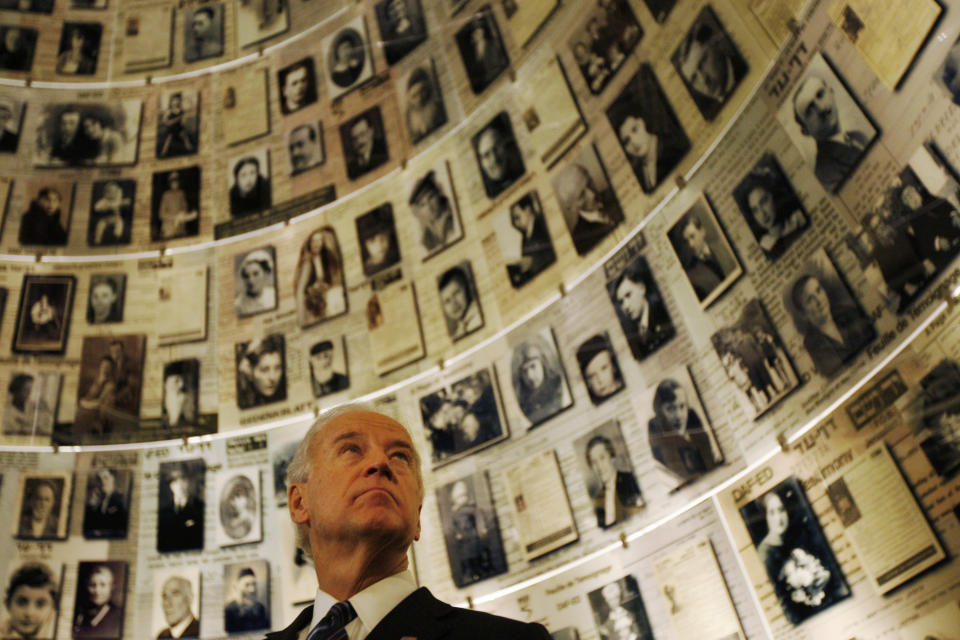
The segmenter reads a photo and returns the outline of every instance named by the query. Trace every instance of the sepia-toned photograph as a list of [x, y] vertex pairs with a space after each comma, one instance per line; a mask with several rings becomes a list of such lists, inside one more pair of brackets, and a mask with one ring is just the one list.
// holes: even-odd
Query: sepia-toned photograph
[[312, 231], [303, 242], [298, 259], [294, 284], [295, 300], [300, 327], [308, 327], [347, 312], [347, 302], [344, 283], [342, 256], [335, 231], [332, 226], [322, 226]]
[[160, 463], [158, 472], [157, 551], [161, 552], [184, 551], [202, 551], [204, 546], [205, 485], [206, 463], [202, 458]]
[[200, 95], [197, 90], [184, 88], [173, 91], [161, 92], [159, 98], [159, 112], [157, 118], [156, 158], [167, 158], [196, 154], [199, 147]]
[[15, 511], [16, 517], [12, 518], [14, 526], [13, 531], [15, 537], [24, 540], [63, 540], [67, 537], [73, 477], [72, 472], [46, 471], [23, 471], [20, 475], [20, 484]]
[[813, 615], [829, 608], [851, 594], [849, 587], [814, 511], [805, 494], [799, 479], [792, 475], [761, 496], [742, 507], [740, 512], [787, 620], [795, 626]]
[[[11, 638], [30, 638], [36, 640], [54, 640], [56, 634], [57, 618], [60, 607], [60, 583], [63, 571], [63, 565], [53, 565], [53, 569], [47, 563], [35, 560], [28, 560], [16, 565], [10, 562], [10, 572], [4, 585], [5, 600], [4, 616], [0, 620], [0, 628]], [[27, 602], [31, 615], [25, 615], [23, 602]]]
[[173, 58], [173, 37], [174, 9], [173, 5], [154, 4], [150, 5], [127, 5], [119, 16], [118, 27], [121, 35], [117, 45], [121, 54], [121, 67], [123, 72], [128, 73], [142, 72], [171, 66]]
[[216, 492], [218, 496], [218, 514], [216, 535], [219, 546], [223, 547], [262, 541], [262, 531], [260, 481], [260, 472], [258, 467], [243, 467], [222, 471], [216, 475]]
[[126, 595], [127, 566], [125, 562], [117, 561], [80, 561], [77, 570], [77, 587], [75, 596], [72, 634], [75, 639], [119, 640], [122, 634]]
[[248, 409], [276, 402], [284, 401], [287, 397], [286, 378], [285, 342], [283, 334], [270, 334], [261, 339], [235, 344], [236, 364], [237, 407], [241, 409]]
[[186, 640], [192, 640], [200, 637], [201, 570], [198, 565], [168, 569], [154, 570], [153, 575], [153, 585], [152, 624], [150, 633], [159, 640], [175, 637], [174, 632], [179, 633], [177, 637]]
[[624, 383], [616, 355], [607, 333], [603, 332], [592, 336], [586, 340], [577, 348], [576, 355], [577, 361], [591, 400], [595, 405], [601, 404], [624, 388]]
[[872, 321], [863, 310], [848, 288], [824, 249], [819, 249], [802, 268], [799, 275], [788, 282], [783, 292], [784, 304], [791, 316], [797, 331], [803, 338], [803, 345], [813, 363], [816, 372], [827, 379], [833, 377], [868, 344], [876, 337], [877, 333]]
[[54, 103], [41, 106], [42, 115], [35, 131], [36, 137], [33, 162], [38, 167], [87, 166], [106, 167], [136, 164], [141, 120], [142, 104], [140, 100], [123, 100], [109, 103], [104, 102]]
[[341, 125], [339, 129], [348, 179], [354, 180], [385, 164], [389, 159], [389, 151], [380, 106], [374, 106], [354, 117]]
[[64, 22], [56, 59], [55, 70], [57, 74], [66, 75], [95, 75], [100, 51], [103, 27], [102, 23], [90, 22]]
[[318, 398], [348, 389], [350, 385], [346, 348], [346, 336], [341, 336], [339, 340], [331, 339], [322, 340], [313, 344], [308, 351], [311, 385], [314, 398]]
[[132, 236], [132, 226], [136, 192], [136, 180], [131, 179], [93, 181], [92, 187], [87, 235], [87, 244], [91, 247], [120, 246], [130, 244]]
[[216, 106], [220, 132], [227, 145], [235, 145], [268, 134], [270, 130], [270, 111], [268, 101], [268, 70], [259, 66], [246, 66], [218, 73], [222, 97]]
[[236, 32], [237, 41], [240, 48], [246, 47], [268, 39], [286, 32], [289, 27], [289, 13], [288, 0], [247, 0], [236, 5], [236, 17], [237, 21]]
[[199, 166], [195, 166], [167, 171], [155, 172], [152, 177], [151, 218], [151, 241], [161, 241], [196, 236], [199, 232], [199, 210], [200, 204], [201, 170]]
[[608, 528], [627, 519], [645, 508], [645, 502], [632, 465], [619, 423], [615, 420], [610, 420], [593, 429], [573, 442], [584, 484], [589, 496], [598, 527]]
[[51, 437], [53, 430], [56, 419], [63, 377], [61, 373], [33, 371], [27, 372], [14, 369], [10, 374], [10, 380], [7, 385], [8, 393], [3, 406], [2, 431], [4, 435]]
[[653, 353], [675, 336], [676, 331], [663, 297], [644, 256], [638, 255], [619, 272], [607, 281], [606, 288], [635, 360], [641, 361]]
[[77, 397], [77, 406], [72, 434], [79, 440], [108, 440], [113, 436], [125, 437], [139, 429], [141, 396], [146, 337], [142, 334], [108, 336], [83, 336]]
[[0, 25], [0, 70], [13, 71], [31, 71], [38, 35], [37, 29], [13, 25]]
[[599, 95], [622, 66], [642, 37], [643, 32], [627, 0], [596, 0], [588, 18], [576, 29], [567, 43], [586, 84], [592, 94]]
[[277, 307], [276, 251], [273, 246], [266, 246], [234, 257], [235, 286], [234, 291], [234, 307], [238, 317], [246, 317], [273, 310]]
[[394, 65], [425, 41], [427, 37], [427, 29], [421, 0], [382, 0], [374, 5], [385, 59], [389, 65]]
[[504, 110], [492, 118], [471, 140], [486, 194], [490, 199], [494, 199], [517, 181], [526, 171], [522, 154], [515, 138], [513, 128], [508, 113]]
[[271, 175], [268, 149], [263, 148], [231, 159], [229, 163], [229, 200], [230, 214], [232, 218], [241, 218], [262, 212], [269, 209], [272, 203]]
[[493, 83], [495, 79], [509, 67], [510, 62], [497, 24], [490, 5], [484, 5], [454, 34], [456, 41], [472, 92], [478, 95]]
[[[156, 337], [158, 346], [165, 346], [205, 340], [207, 335], [207, 308], [209, 277], [209, 268], [205, 265], [172, 268], [165, 270], [158, 274], [150, 289], [150, 294], [153, 298], [154, 318], [163, 318], [163, 322], [156, 325]], [[203, 301], [203, 304], [183, 305], [183, 300]]]
[[195, 8], [186, 10], [186, 16], [184, 20], [184, 58], [186, 62], [192, 62], [220, 56], [224, 51], [224, 4], [219, 2], [213, 2]]
[[277, 72], [281, 111], [285, 115], [296, 112], [316, 102], [318, 93], [317, 88], [316, 75], [313, 58], [308, 56], [281, 69]]
[[63, 353], [67, 341], [76, 282], [75, 276], [69, 275], [44, 275], [26, 274], [23, 279], [12, 348], [15, 353]]
[[34, 180], [26, 183], [26, 195], [29, 200], [29, 205], [22, 215], [18, 232], [18, 241], [21, 246], [66, 246], [68, 238], [75, 194], [75, 183], [63, 180]]
[[600, 640], [618, 640], [628, 638], [636, 640], [653, 640], [653, 635], [640, 591], [638, 582], [634, 576], [628, 575], [587, 594]]
[[914, 434], [928, 460], [936, 473], [946, 480], [951, 479], [960, 473], [960, 363], [952, 359], [943, 359], [932, 368], [920, 381], [920, 413], [914, 427]]
[[441, 307], [449, 336], [451, 340], [456, 341], [484, 327], [484, 322], [477, 289], [474, 281], [472, 269], [469, 261], [464, 261], [447, 270], [438, 277], [437, 284]]
[[478, 472], [446, 484], [436, 489], [437, 501], [453, 583], [460, 588], [506, 572], [508, 568], [488, 477], [485, 472]]
[[550, 266], [556, 262], [556, 254], [537, 191], [530, 191], [511, 204], [509, 208], [497, 213], [493, 219], [493, 225], [500, 251], [511, 286], [515, 289], [521, 288]]
[[443, 100], [442, 90], [437, 76], [434, 59], [429, 59], [415, 67], [401, 79], [398, 85], [404, 117], [410, 142], [415, 145], [448, 122], [448, 118]]
[[366, 276], [371, 276], [400, 262], [399, 244], [392, 207], [389, 202], [384, 204], [356, 218], [355, 223], [360, 249], [363, 271]]
[[414, 182], [408, 201], [411, 212], [416, 221], [419, 232], [419, 240], [424, 260], [432, 257], [463, 238], [463, 232], [456, 198], [448, 165], [445, 161], [434, 166]]
[[224, 564], [224, 630], [228, 633], [242, 633], [270, 629], [270, 596], [269, 563], [265, 560], [248, 560], [248, 561]]
[[801, 201], [775, 156], [768, 151], [734, 189], [733, 196], [758, 244], [768, 259], [775, 260], [810, 226], [809, 217]]
[[324, 141], [323, 122], [306, 122], [295, 126], [285, 133], [286, 143], [289, 153], [291, 176], [297, 176], [301, 174], [324, 164], [326, 160]]
[[[18, 147], [23, 118], [26, 111], [26, 102], [3, 95], [0, 99], [0, 153], [15, 153]], [[0, 69], [4, 68], [0, 63]]]
[[126, 288], [126, 273], [116, 273], [112, 274], [91, 274], [86, 318], [88, 324], [118, 323], [123, 321], [124, 303]]
[[130, 469], [98, 468], [88, 472], [84, 502], [83, 537], [89, 539], [122, 539], [127, 537], [133, 473]]
[[530, 144], [545, 167], [550, 169], [578, 142], [588, 129], [584, 116], [575, 96], [567, 74], [559, 57], [552, 57], [535, 66], [525, 65], [523, 75], [514, 86], [522, 124]]
[[588, 143], [573, 158], [552, 176], [551, 182], [577, 253], [582, 256], [587, 254], [613, 232], [624, 220], [622, 209], [594, 145]]
[[200, 364], [198, 359], [184, 359], [165, 363], [163, 367], [163, 392], [161, 406], [161, 419], [163, 428], [168, 429], [176, 433], [176, 430], [197, 426], [198, 422], [199, 380], [199, 372]]
[[334, 100], [372, 78], [374, 71], [373, 62], [368, 41], [365, 21], [362, 16], [356, 18], [338, 31], [324, 38], [321, 42], [321, 48], [324, 54], [328, 93], [329, 99]]
[[420, 398], [419, 404], [423, 426], [430, 446], [432, 466], [437, 467], [463, 457], [506, 438], [509, 434], [506, 423], [502, 420], [495, 384], [491, 370], [481, 369], [473, 374], [450, 384]]
[[705, 195], [701, 195], [667, 232], [668, 239], [702, 308], [706, 309], [714, 302], [739, 278], [743, 271], [738, 259]]
[[754, 298], [745, 304], [736, 323], [721, 328], [711, 336], [711, 341], [726, 375], [735, 388], [735, 392], [741, 406], [748, 417], [757, 418], [771, 408], [800, 385], [800, 381], [778, 332], [765, 311], [759, 298]]
[[606, 111], [608, 118], [643, 192], [649, 194], [653, 192], [679, 164], [691, 149], [691, 143], [672, 107], [664, 93], [649, 63], [644, 63]]
[[551, 328], [545, 328], [528, 336], [502, 357], [498, 366], [502, 377], [509, 370], [515, 400], [525, 419], [525, 423], [514, 424], [515, 427], [532, 428], [548, 420], [573, 405], [572, 394], [564, 367]]
[[377, 275], [370, 281], [370, 291], [364, 307], [367, 326], [370, 353], [374, 354], [373, 366], [375, 374], [382, 375], [423, 358], [426, 354], [416, 292], [413, 282], [402, 278], [401, 269], [391, 269]]

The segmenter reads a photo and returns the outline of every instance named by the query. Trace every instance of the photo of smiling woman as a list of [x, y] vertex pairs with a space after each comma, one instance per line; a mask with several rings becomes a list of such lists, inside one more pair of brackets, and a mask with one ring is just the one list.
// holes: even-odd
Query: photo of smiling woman
[[54, 640], [59, 600], [59, 588], [57, 579], [53, 571], [46, 564], [38, 562], [26, 562], [11, 573], [5, 592], [6, 617], [0, 622], [0, 637], [7, 639], [38, 640]]
[[286, 400], [285, 362], [284, 337], [279, 334], [271, 334], [262, 339], [236, 344], [237, 378], [237, 405], [241, 410], [275, 402]]

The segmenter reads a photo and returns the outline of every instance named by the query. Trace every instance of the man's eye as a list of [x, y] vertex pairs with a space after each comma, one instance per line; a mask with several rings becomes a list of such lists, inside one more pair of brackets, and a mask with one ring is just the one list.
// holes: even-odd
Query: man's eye
[[397, 451], [399, 452], [394, 452], [392, 455], [404, 461], [409, 461], [410, 457], [408, 453], [401, 451]]

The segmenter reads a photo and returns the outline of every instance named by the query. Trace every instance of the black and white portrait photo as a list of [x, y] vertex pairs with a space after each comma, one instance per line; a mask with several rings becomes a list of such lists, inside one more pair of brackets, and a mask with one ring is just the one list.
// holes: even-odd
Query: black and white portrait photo
[[200, 204], [201, 170], [198, 165], [174, 170], [155, 172], [152, 177], [151, 216], [151, 240], [160, 241], [195, 236], [199, 233], [199, 210]]
[[369, 277], [399, 263], [400, 259], [399, 244], [392, 207], [389, 202], [384, 204], [356, 218], [355, 222], [364, 274]]
[[103, 25], [95, 22], [64, 22], [61, 35], [56, 61], [55, 70], [57, 74], [66, 75], [93, 75], [96, 71], [99, 56]]
[[529, 191], [511, 204], [509, 208], [495, 214], [493, 224], [499, 248], [511, 286], [516, 289], [521, 288], [550, 266], [556, 262], [556, 254], [537, 191]]
[[[158, 483], [157, 532], [157, 552], [185, 551], [202, 551], [204, 546], [206, 463], [202, 458], [160, 463], [157, 475]], [[181, 621], [179, 617], [171, 624]]]
[[615, 419], [602, 424], [574, 441], [574, 445], [580, 469], [592, 506], [598, 528], [608, 528], [643, 510], [645, 503], [633, 469], [619, 423]]
[[633, 575], [627, 575], [587, 594], [600, 640], [653, 640], [653, 635], [637, 580]]
[[600, 404], [608, 399], [624, 388], [624, 383], [615, 352], [606, 331], [592, 336], [586, 340], [577, 348], [576, 355], [577, 361], [591, 400], [595, 405]]
[[287, 399], [285, 342], [283, 334], [269, 334], [263, 338], [241, 343], [235, 344], [236, 366], [237, 406], [241, 409], [248, 409], [272, 403], [283, 401]]
[[389, 159], [389, 152], [380, 107], [375, 105], [344, 123], [339, 128], [348, 179], [354, 180], [385, 164]]
[[799, 275], [788, 282], [783, 293], [785, 307], [792, 317], [795, 327], [803, 338], [803, 345], [813, 363], [816, 372], [827, 379], [833, 377], [868, 344], [876, 337], [877, 333], [872, 321], [863, 310], [844, 282], [824, 249], [820, 249], [802, 268]]
[[75, 277], [70, 275], [49, 275], [27, 274], [23, 279], [12, 348], [15, 353], [63, 353], [67, 341], [76, 283]]
[[300, 327], [309, 327], [327, 319], [341, 315], [347, 311], [347, 302], [344, 284], [342, 256], [335, 231], [331, 226], [325, 225], [311, 231], [301, 245], [294, 282], [295, 300]]
[[649, 63], [644, 63], [607, 110], [607, 115], [630, 165], [644, 193], [651, 194], [679, 164], [691, 148], [691, 143], [672, 107], [666, 97]]
[[670, 243], [701, 306], [707, 308], [726, 291], [743, 272], [739, 262], [710, 204], [702, 194], [669, 229], [667, 233]]
[[683, 40], [670, 58], [704, 119], [709, 122], [715, 119], [748, 72], [749, 66], [732, 39], [727, 33], [713, 9], [708, 4], [697, 16]]
[[22, 122], [26, 107], [25, 102], [0, 94], [0, 153], [16, 153], [21, 132]]
[[321, 45], [324, 55], [328, 92], [329, 99], [334, 100], [373, 77], [373, 62], [367, 39], [366, 25], [363, 17], [357, 17], [340, 30], [322, 40]]
[[26, 186], [29, 205], [22, 215], [18, 232], [18, 241], [21, 246], [37, 245], [42, 246], [66, 246], [68, 238], [75, 192], [75, 184], [71, 182], [44, 180], [42, 181], [29, 181]]
[[670, 371], [644, 393], [638, 403], [645, 416], [650, 416], [647, 420], [647, 433], [650, 450], [660, 469], [669, 472], [673, 489], [681, 486], [716, 468], [725, 460], [687, 367], [680, 366]]
[[318, 398], [345, 390], [350, 386], [347, 364], [346, 349], [346, 338], [342, 335], [339, 340], [326, 339], [315, 343], [311, 346], [308, 353], [311, 384], [314, 398]]
[[86, 490], [84, 502], [83, 537], [90, 539], [120, 539], [127, 538], [132, 480], [132, 473], [131, 469], [106, 468], [92, 469], [87, 475]]
[[237, 254], [234, 258], [234, 307], [238, 317], [245, 317], [277, 309], [276, 251], [273, 246], [265, 246], [246, 253]]
[[811, 60], [804, 73], [796, 83], [790, 98], [780, 109], [778, 118], [812, 167], [817, 178], [827, 192], [836, 193], [857, 167], [874, 141], [878, 138], [879, 132], [868, 113], [858, 104], [857, 99], [821, 53], [817, 53]]
[[55, 638], [61, 591], [60, 586], [63, 570], [63, 565], [51, 565], [35, 560], [26, 560], [19, 564], [9, 563], [10, 572], [4, 587], [5, 598], [4, 602], [5, 608], [4, 615], [0, 620], [0, 628], [4, 637], [17, 638], [29, 638], [37, 640], [51, 640]]
[[431, 449], [431, 459], [434, 467], [453, 461], [506, 438], [509, 434], [506, 423], [502, 420], [494, 380], [490, 369], [480, 369], [473, 374], [421, 397], [419, 403], [422, 422]]
[[152, 608], [153, 620], [150, 633], [159, 640], [178, 638], [185, 640], [192, 640], [200, 637], [201, 572], [200, 566], [195, 565], [154, 571]]
[[90, 279], [90, 285], [88, 297], [87, 324], [119, 323], [123, 321], [124, 302], [126, 287], [126, 273], [115, 273], [113, 274], [91, 274]]
[[472, 139], [472, 144], [477, 160], [485, 191], [489, 198], [494, 199], [520, 178], [526, 171], [522, 154], [515, 138], [513, 128], [508, 113], [504, 111], [499, 113], [484, 126]]
[[446, 123], [448, 119], [443, 100], [442, 91], [437, 75], [434, 61], [430, 59], [415, 67], [401, 79], [399, 85], [408, 135], [412, 144], [417, 144]]
[[75, 639], [119, 640], [122, 634], [126, 593], [126, 581], [127, 567], [125, 562], [117, 561], [80, 561], [77, 570], [77, 586], [75, 598], [72, 634]]
[[485, 5], [465, 22], [456, 33], [455, 38], [466, 72], [469, 83], [473, 93], [479, 95], [502, 73], [507, 69], [510, 63], [497, 23], [490, 5]]
[[255, 44], [284, 33], [289, 28], [289, 0], [249, 0], [236, 5], [236, 35], [238, 46], [242, 48]]
[[464, 261], [450, 268], [437, 277], [437, 285], [440, 303], [449, 337], [452, 341], [456, 341], [484, 327], [484, 320], [470, 262]]
[[270, 208], [272, 204], [272, 195], [269, 158], [269, 151], [265, 148], [253, 152], [249, 152], [232, 159], [229, 164], [229, 196], [230, 214], [232, 218], [239, 218], [259, 213]]
[[131, 243], [133, 215], [136, 191], [136, 179], [111, 179], [92, 182], [92, 188], [87, 236], [87, 242], [89, 247], [118, 246]]
[[419, 240], [424, 260], [437, 254], [464, 237], [463, 232], [449, 168], [445, 161], [431, 168], [414, 182], [407, 202], [419, 228]]
[[551, 182], [577, 253], [582, 256], [588, 253], [608, 236], [624, 219], [621, 207], [594, 145], [588, 143], [572, 159], [552, 176]]
[[224, 590], [224, 630], [228, 633], [240, 633], [270, 629], [270, 598], [269, 563], [265, 560], [250, 560], [248, 561], [225, 564], [223, 578]]
[[291, 176], [296, 176], [322, 165], [326, 160], [322, 122], [306, 122], [295, 126], [286, 133], [286, 143], [289, 153]]
[[282, 114], [287, 115], [293, 113], [317, 101], [317, 90], [316, 75], [313, 58], [308, 56], [281, 69], [277, 72], [280, 95], [280, 103]]
[[79, 102], [46, 104], [41, 107], [42, 114], [36, 129], [36, 143], [34, 149], [34, 165], [38, 167], [91, 166], [104, 167], [136, 164], [142, 105], [141, 100], [123, 100], [111, 102]]
[[446, 484], [435, 490], [452, 578], [455, 585], [461, 588], [507, 571], [507, 561], [501, 538], [499, 525], [486, 473], [478, 472]]
[[62, 540], [67, 537], [73, 476], [71, 472], [61, 472], [49, 471], [25, 471], [21, 473], [17, 504], [12, 519], [14, 537], [23, 540]]
[[173, 361], [163, 364], [163, 391], [161, 407], [161, 419], [163, 427], [174, 432], [198, 425], [199, 379], [199, 370], [200, 364], [198, 359], [192, 358]]
[[920, 412], [915, 429], [915, 436], [928, 460], [937, 474], [948, 481], [960, 473], [960, 364], [954, 359], [943, 359], [932, 368], [920, 381]]
[[501, 371], [505, 372], [509, 370], [512, 387], [517, 404], [525, 419], [526, 424], [518, 425], [512, 420], [516, 426], [534, 427], [548, 420], [573, 404], [572, 396], [564, 367], [551, 328], [546, 328], [528, 336], [501, 359]]
[[161, 92], [159, 99], [159, 112], [157, 118], [157, 133], [156, 154], [158, 158], [178, 157], [197, 153], [199, 145], [199, 129], [200, 93], [194, 89], [183, 88], [173, 91]]
[[76, 412], [74, 422], [74, 436], [81, 440], [108, 440], [113, 436], [124, 437], [139, 427], [139, 419], [146, 337], [142, 334], [104, 336], [84, 336], [81, 353]]
[[742, 507], [740, 512], [785, 615], [790, 624], [797, 625], [813, 615], [829, 608], [846, 597], [851, 593], [817, 517], [805, 494], [799, 479], [792, 475], [761, 496]]
[[187, 9], [184, 21], [184, 58], [186, 62], [192, 62], [220, 56], [224, 51], [224, 30], [223, 26], [224, 4], [219, 2], [213, 2], [191, 9]]
[[767, 315], [759, 299], [755, 297], [744, 306], [736, 323], [720, 328], [710, 338], [726, 375], [735, 388], [737, 397], [746, 415], [753, 418], [760, 416], [799, 386], [800, 382], [777, 330]]
[[426, 40], [427, 36], [427, 30], [421, 0], [382, 0], [374, 5], [385, 58], [388, 64], [392, 65], [398, 62]]
[[801, 201], [773, 153], [765, 153], [733, 191], [733, 195], [758, 244], [768, 259], [776, 260], [809, 226], [809, 217]]
[[39, 437], [42, 442], [53, 434], [63, 377], [61, 373], [34, 371], [27, 372], [14, 369], [11, 373], [7, 385], [8, 393], [3, 405], [2, 433], [6, 435]]
[[600, 94], [626, 60], [642, 37], [643, 32], [627, 0], [597, 0], [586, 20], [574, 32], [568, 41], [568, 45], [588, 87], [592, 94], [596, 95]]
[[638, 255], [607, 282], [606, 288], [635, 359], [642, 360], [657, 350], [674, 336], [676, 331], [659, 288], [644, 257]]
[[11, 71], [31, 71], [38, 34], [36, 29], [14, 25], [1, 25], [0, 30], [0, 70]]
[[258, 467], [245, 467], [243, 468], [232, 468], [227, 471], [222, 471], [216, 475], [216, 490], [218, 497], [218, 514], [216, 532], [217, 542], [222, 547], [262, 541], [262, 528], [260, 490], [260, 472]]

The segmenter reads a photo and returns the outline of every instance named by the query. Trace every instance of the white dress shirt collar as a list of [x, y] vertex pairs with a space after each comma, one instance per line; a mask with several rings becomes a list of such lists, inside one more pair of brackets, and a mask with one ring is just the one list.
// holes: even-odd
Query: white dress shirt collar
[[[417, 589], [416, 582], [411, 571], [406, 570], [376, 582], [348, 599], [357, 614], [357, 618], [348, 624], [346, 628], [350, 640], [363, 640], [389, 612], [393, 610], [398, 604]], [[334, 597], [318, 589], [315, 598], [312, 618], [308, 630], [315, 627], [337, 601]]]

